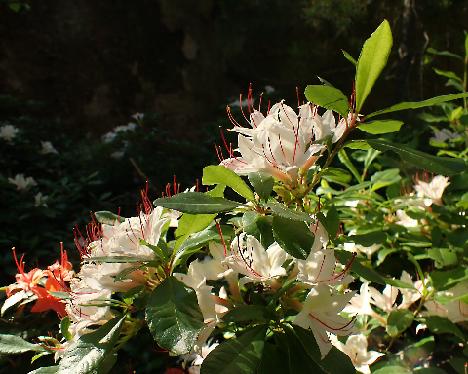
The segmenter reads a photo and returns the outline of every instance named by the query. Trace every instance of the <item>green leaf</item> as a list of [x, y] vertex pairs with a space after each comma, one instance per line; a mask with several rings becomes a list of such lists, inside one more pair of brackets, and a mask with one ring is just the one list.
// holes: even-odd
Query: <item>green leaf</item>
[[268, 310], [264, 306], [252, 304], [253, 305], [241, 305], [236, 307], [232, 309], [222, 317], [223, 321], [227, 323], [232, 322], [259, 321], [268, 321], [269, 317]]
[[125, 218], [115, 214], [109, 211], [98, 211], [94, 213], [95, 216], [97, 221], [102, 224], [114, 225], [117, 222], [121, 222], [125, 221]]
[[372, 184], [371, 191], [375, 191], [379, 189], [396, 183], [400, 181], [401, 177], [399, 174], [399, 168], [391, 168], [383, 171], [376, 172], [371, 176], [371, 180]]
[[397, 337], [403, 332], [412, 324], [414, 318], [413, 313], [406, 309], [400, 310], [395, 310], [390, 313], [387, 319], [386, 331], [390, 337]]
[[319, 366], [323, 372], [332, 374], [336, 373], [345, 374], [355, 374], [355, 369], [349, 357], [334, 347], [330, 351], [322, 360], [320, 352], [314, 336], [311, 331], [302, 328], [298, 326], [294, 325], [293, 328], [295, 334], [307, 353]]
[[466, 341], [466, 338], [462, 331], [458, 327], [458, 326], [446, 318], [438, 316], [429, 316], [431, 317], [426, 317], [425, 322], [429, 330], [436, 334], [448, 334], [456, 336], [462, 340], [462, 341]]
[[254, 189], [261, 199], [267, 201], [273, 189], [274, 183], [274, 179], [269, 175], [265, 173], [258, 172], [248, 174], [248, 178]]
[[195, 214], [205, 214], [223, 212], [232, 210], [242, 204], [220, 197], [213, 197], [204, 193], [194, 192], [187, 192], [185, 193], [180, 193], [168, 198], [159, 198], [154, 201], [154, 205], [176, 210], [181, 212]]
[[434, 71], [437, 75], [442, 76], [447, 78], [452, 79], [456, 81], [461, 83], [462, 81], [462, 80], [457, 74], [452, 71], [448, 71], [435, 68], [433, 68]]
[[322, 212], [317, 213], [317, 217], [323, 225], [331, 238], [335, 238], [336, 235], [339, 228], [340, 222], [339, 215], [337, 210], [335, 206], [332, 205], [329, 209], [328, 209], [326, 217]]
[[98, 257], [88, 257], [85, 259], [83, 259], [83, 262], [91, 262], [112, 263], [130, 263], [147, 262], [152, 261], [146, 257], [147, 258], [141, 258], [129, 256], [100, 256]]
[[30, 343], [18, 336], [14, 335], [4, 334], [0, 334], [0, 354], [18, 354], [30, 351], [38, 352], [42, 352], [46, 351], [41, 345], [35, 344]]
[[261, 243], [264, 248], [268, 248], [274, 241], [272, 229], [272, 216], [264, 216], [252, 211], [246, 211], [242, 217], [242, 225], [243, 231], [247, 233], [256, 237]]
[[330, 167], [325, 169], [324, 169], [322, 173], [322, 177], [329, 182], [347, 186], [351, 180], [351, 176], [346, 170], [338, 168], [334, 168]]
[[359, 130], [372, 134], [381, 134], [395, 132], [399, 131], [404, 123], [402, 121], [392, 120], [378, 120], [374, 121], [366, 122], [360, 124], [358, 127]]
[[65, 355], [59, 363], [59, 369], [57, 373], [62, 374], [67, 374], [72, 372], [77, 374], [106, 373], [111, 370], [115, 357], [112, 351], [119, 337], [125, 318], [114, 318], [93, 332], [83, 335], [75, 342], [70, 345], [67, 349]]
[[196, 232], [202, 231], [211, 224], [216, 216], [216, 214], [195, 214], [197, 215], [192, 214], [184, 213], [180, 218], [178, 222], [178, 226], [175, 232], [176, 237], [183, 236], [187, 236]]
[[386, 240], [386, 233], [380, 230], [379, 231], [375, 231], [363, 234], [357, 235], [348, 236], [347, 241], [353, 242], [367, 247], [372, 245], [375, 244], [383, 244]]
[[270, 209], [275, 216], [280, 216], [280, 217], [289, 219], [297, 221], [308, 222], [312, 222], [311, 217], [307, 213], [299, 211], [295, 211], [276, 201], [272, 200], [265, 206]]
[[252, 191], [242, 178], [238, 176], [235, 172], [223, 166], [208, 166], [203, 169], [203, 173], [202, 184], [207, 185], [221, 184], [231, 188], [240, 195], [250, 201], [254, 201], [254, 195]]
[[452, 175], [460, 173], [466, 170], [466, 163], [461, 159], [457, 159], [433, 156], [410, 148], [404, 145], [396, 143], [392, 143], [383, 139], [369, 139], [367, 141], [371, 147], [380, 151], [392, 151], [400, 155], [403, 160], [421, 169], [424, 169], [438, 174], [447, 175]]
[[463, 60], [463, 57], [459, 55], [452, 53], [448, 51], [439, 51], [433, 48], [428, 48], [426, 51], [427, 53], [438, 56], [447, 57], [451, 57]]
[[69, 331], [69, 329], [71, 322], [68, 316], [65, 316], [60, 322], [60, 332], [64, 338], [68, 341], [72, 340], [72, 335]]
[[387, 62], [393, 42], [390, 26], [387, 20], [384, 20], [365, 42], [358, 60], [356, 71], [356, 111], [359, 113], [374, 84]]
[[255, 373], [261, 359], [265, 342], [265, 337], [267, 330], [267, 326], [261, 325], [248, 330], [238, 338], [229, 339], [216, 347], [204, 360], [201, 369], [201, 374], [240, 374]]
[[346, 96], [338, 89], [334, 87], [325, 85], [308, 85], [305, 90], [305, 95], [307, 100], [324, 108], [332, 110], [338, 113], [343, 117], [347, 117], [349, 110], [348, 100]]
[[450, 94], [438, 96], [428, 99], [422, 101], [412, 102], [402, 102], [389, 107], [384, 109], [379, 110], [370, 114], [365, 117], [367, 119], [383, 114], [399, 111], [411, 109], [416, 109], [425, 107], [432, 106], [445, 102], [460, 99], [466, 97], [468, 97], [468, 93], [462, 93], [458, 94]]
[[344, 57], [354, 65], [357, 65], [357, 60], [353, 57], [347, 52], [345, 50], [341, 50]]
[[345, 151], [343, 147], [338, 153], [338, 157], [341, 163], [343, 163], [350, 171], [359, 183], [363, 182], [362, 181], [362, 177], [361, 176], [352, 162]]
[[299, 222], [278, 216], [273, 216], [273, 234], [276, 241], [284, 250], [292, 256], [299, 259], [306, 259], [312, 247], [314, 236], [307, 225], [303, 222]]
[[200, 332], [204, 329], [203, 316], [200, 310], [194, 289], [189, 288], [172, 276], [156, 287], [149, 297], [147, 306], [145, 312], [145, 316], [149, 329], [158, 345], [169, 350], [175, 354], [180, 355], [190, 352], [194, 345]]
[[411, 374], [412, 372], [411, 370], [403, 366], [392, 364], [382, 367], [377, 370], [372, 372], [374, 374]]
[[464, 267], [459, 267], [453, 270], [441, 271], [432, 271], [430, 274], [434, 288], [439, 291], [447, 289], [462, 281], [468, 280], [468, 268]]

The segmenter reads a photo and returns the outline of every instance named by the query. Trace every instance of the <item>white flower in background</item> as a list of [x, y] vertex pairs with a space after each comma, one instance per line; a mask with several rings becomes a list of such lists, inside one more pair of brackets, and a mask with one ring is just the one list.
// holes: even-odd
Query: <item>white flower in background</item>
[[339, 294], [327, 285], [321, 284], [311, 290], [303, 304], [303, 308], [296, 316], [293, 323], [299, 326], [312, 331], [319, 347], [322, 357], [326, 356], [332, 347], [329, 337], [330, 334], [345, 336], [353, 333], [353, 320], [346, 319], [338, 315], [345, 307], [353, 296], [355, 292], [351, 292], [344, 294]]
[[408, 216], [406, 212], [403, 210], [399, 209], [396, 211], [396, 215], [398, 219], [395, 223], [399, 225], [403, 226], [407, 228], [415, 228], [419, 226], [418, 220], [412, 218]]
[[344, 312], [348, 313], [352, 315], [365, 315], [375, 317], [376, 313], [372, 310], [371, 303], [371, 296], [369, 290], [369, 282], [365, 281], [361, 285], [359, 294], [355, 294], [351, 299], [349, 304], [344, 308]]
[[408, 309], [411, 305], [422, 297], [422, 291], [424, 287], [423, 281], [419, 280], [414, 282], [411, 278], [410, 274], [403, 270], [400, 280], [408, 284], [413, 285], [414, 289], [404, 288], [399, 288], [399, 290], [402, 295], [402, 301], [398, 308], [401, 309]]
[[206, 344], [201, 347], [199, 354], [193, 354], [183, 355], [182, 358], [185, 363], [191, 362], [191, 366], [186, 369], [189, 374], [200, 374], [201, 366], [204, 360], [208, 355], [211, 352], [220, 344], [214, 343], [210, 345]]
[[47, 206], [48, 195], [44, 195], [40, 192], [36, 194], [34, 198], [34, 203], [36, 207], [45, 206]]
[[19, 131], [15, 126], [8, 124], [6, 124], [0, 127], [0, 138], [8, 142], [11, 142], [16, 136]]
[[382, 293], [373, 287], [369, 287], [369, 291], [371, 296], [371, 303], [386, 313], [389, 313], [396, 308], [394, 306], [399, 291], [398, 288], [394, 287], [390, 285], [386, 285]]
[[424, 198], [424, 203], [427, 207], [433, 204], [440, 205], [442, 204], [442, 196], [445, 190], [449, 184], [449, 178], [441, 175], [436, 175], [430, 182], [426, 182], [419, 180], [416, 183], [414, 187], [418, 197]]
[[331, 341], [334, 346], [341, 351], [347, 355], [351, 360], [356, 370], [362, 373], [367, 374], [371, 373], [369, 366], [384, 354], [374, 351], [368, 351], [368, 342], [366, 336], [362, 334], [355, 335], [348, 336], [346, 343], [344, 344], [338, 340], [335, 336], [331, 336]]
[[37, 182], [31, 177], [26, 177], [25, 178], [23, 174], [18, 174], [13, 178], [8, 178], [9, 183], [15, 185], [18, 191], [21, 191], [29, 189], [29, 188], [37, 185]]
[[299, 168], [308, 169], [314, 164], [324, 146], [320, 144], [311, 144], [312, 138], [312, 117], [307, 115], [308, 105], [300, 107], [299, 117], [292, 108], [281, 102], [272, 106], [266, 118], [260, 111], [254, 110], [250, 116], [250, 128], [240, 127], [237, 123], [233, 130], [239, 133], [238, 138], [238, 147], [236, 151], [240, 152], [241, 156], [236, 156], [230, 151], [230, 157], [220, 163], [241, 175], [257, 171], [263, 171], [285, 181], [295, 178]]
[[140, 121], [144, 119], [144, 113], [140, 113], [138, 112], [134, 114], [131, 117], [137, 121]]
[[383, 246], [380, 244], [373, 244], [370, 246], [366, 246], [368, 247], [352, 242], [345, 242], [343, 246], [344, 250], [351, 252], [353, 252], [362, 253], [366, 255], [366, 257], [370, 259], [373, 253], [380, 249]]
[[246, 277], [242, 278], [241, 283], [256, 282], [268, 282], [274, 278], [287, 275], [286, 270], [282, 266], [287, 259], [291, 258], [276, 242], [272, 244], [265, 250], [261, 243], [253, 236], [243, 233], [235, 238], [231, 244], [231, 255], [226, 257], [224, 261], [231, 269], [238, 273], [245, 275]]
[[122, 159], [125, 154], [125, 152], [123, 151], [116, 151], [112, 153], [111, 152], [110, 157], [117, 160]]
[[58, 152], [57, 150], [50, 141], [41, 141], [41, 149], [40, 153], [43, 154], [58, 154]]
[[275, 92], [275, 88], [274, 87], [270, 85], [266, 85], [265, 87], [264, 85], [264, 89], [266, 94], [270, 94], [274, 92]]
[[298, 272], [297, 279], [306, 285], [311, 287], [321, 283], [331, 284], [345, 282], [353, 280], [344, 272], [335, 273], [336, 265], [336, 261], [333, 249], [328, 249], [326, 248], [328, 241], [328, 234], [322, 224], [319, 221], [316, 225], [312, 225], [311, 229], [315, 235], [314, 242], [308, 256], [305, 260], [296, 260], [298, 268]]
[[422, 315], [444, 317], [455, 323], [468, 321], [468, 303], [466, 303], [462, 297], [467, 294], [468, 286], [468, 281], [464, 281], [449, 289], [439, 293], [444, 296], [454, 298], [460, 297], [461, 299], [448, 302], [448, 303], [443, 304], [433, 300], [426, 301], [423, 306], [428, 310]]
[[451, 130], [445, 129], [440, 130], [434, 129], [434, 137], [430, 137], [430, 141], [440, 142], [444, 142], [448, 140], [453, 139], [460, 137], [459, 133], [453, 132], [449, 131]]
[[118, 134], [119, 133], [135, 131], [138, 126], [136, 123], [131, 122], [126, 125], [116, 126], [113, 130], [108, 132], [101, 136], [104, 143], [109, 143], [113, 141], [114, 141]]

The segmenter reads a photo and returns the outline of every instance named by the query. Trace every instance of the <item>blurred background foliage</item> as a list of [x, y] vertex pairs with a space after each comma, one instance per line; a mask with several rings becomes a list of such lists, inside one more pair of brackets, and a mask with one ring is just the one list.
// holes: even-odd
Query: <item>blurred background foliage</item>
[[[10, 252], [13, 245], [26, 256], [27, 268], [52, 263], [58, 255], [59, 241], [64, 242], [74, 260], [79, 258], [73, 247], [72, 228], [77, 224], [82, 227], [90, 218], [90, 211], [121, 209], [123, 215], [134, 215], [140, 190], [148, 178], [152, 197], [160, 196], [175, 174], [182, 190], [195, 184], [203, 166], [217, 162], [213, 144], [221, 142], [218, 127], [230, 128], [224, 107], [231, 102], [238, 118], [242, 118], [235, 103], [252, 82], [256, 95], [265, 92], [264, 101], [286, 99], [292, 106], [296, 101], [296, 86], [301, 93], [307, 84], [318, 83], [318, 76], [331, 82], [345, 92], [350, 92], [355, 68], [342, 56], [341, 48], [356, 58], [364, 40], [385, 17], [390, 21], [395, 39], [390, 62], [366, 107], [367, 112], [404, 100], [416, 100], [457, 91], [456, 81], [433, 70], [452, 71], [462, 76], [463, 64], [442, 51], [464, 54], [464, 30], [468, 16], [468, 3], [463, 0], [403, 0], [389, 1], [367, 0], [226, 0], [92, 1], [48, 0], [44, 1], [0, 0], [0, 126], [11, 124], [20, 130], [12, 141], [0, 141], [0, 280], [2, 285], [10, 284], [16, 271]], [[454, 113], [457, 107], [445, 105], [424, 116], [412, 114], [405, 118], [405, 130], [398, 134], [398, 141], [435, 154], [429, 140], [432, 135], [429, 125], [467, 121]], [[137, 344], [122, 356], [122, 373], [140, 368], [147, 373], [168, 361], [163, 351], [160, 362], [152, 357], [151, 366], [144, 366]], [[38, 184], [20, 191], [8, 180], [18, 174], [33, 178]], [[404, 162], [385, 156], [373, 171], [393, 167], [405, 168]], [[44, 153], [41, 142], [52, 142], [57, 152]], [[28, 331], [24, 324], [7, 328]], [[140, 111], [144, 117], [131, 118]], [[414, 169], [404, 173], [410, 178]], [[0, 320], [0, 329], [7, 326]]]

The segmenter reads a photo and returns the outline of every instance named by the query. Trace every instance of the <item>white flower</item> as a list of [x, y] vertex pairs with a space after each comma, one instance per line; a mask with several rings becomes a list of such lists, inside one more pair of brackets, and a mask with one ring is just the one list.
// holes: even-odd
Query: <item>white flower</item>
[[47, 203], [48, 197], [49, 196], [44, 195], [40, 192], [36, 194], [34, 198], [35, 204], [36, 207], [45, 206], [47, 206], [46, 201]]
[[373, 244], [370, 246], [366, 246], [368, 247], [358, 244], [353, 243], [355, 242], [345, 242], [343, 246], [344, 250], [351, 252], [363, 253], [364, 254], [370, 259], [373, 253], [380, 249], [382, 245], [380, 244]]
[[8, 124], [7, 124], [0, 127], [0, 138], [8, 142], [11, 142], [16, 136], [19, 131], [17, 128], [12, 125]]
[[220, 344], [217, 343], [210, 344], [212, 345], [204, 344], [201, 348], [199, 354], [193, 354], [183, 355], [182, 358], [186, 363], [192, 361], [190, 366], [187, 370], [189, 374], [200, 374], [201, 366], [204, 360], [208, 355], [211, 352]]
[[261, 243], [253, 236], [243, 233], [235, 238], [231, 244], [231, 255], [226, 257], [224, 263], [228, 265], [231, 269], [238, 273], [246, 275], [247, 276], [240, 281], [245, 283], [250, 282], [268, 282], [274, 278], [287, 275], [286, 270], [282, 266], [286, 260], [291, 257], [276, 243], [271, 244], [266, 251]]
[[372, 310], [371, 303], [371, 296], [369, 290], [369, 282], [366, 281], [362, 283], [359, 294], [357, 294], [351, 298], [350, 303], [344, 308], [344, 312], [348, 313], [352, 315], [359, 315], [376, 316], [376, 313]]
[[41, 141], [41, 148], [42, 146], [40, 153], [43, 154], [58, 154], [58, 152], [57, 150], [50, 141]]
[[362, 334], [358, 334], [349, 336], [345, 344], [341, 342], [334, 336], [331, 337], [331, 341], [334, 346], [348, 356], [349, 356], [356, 370], [362, 373], [367, 374], [371, 373], [369, 366], [378, 358], [384, 355], [384, 354], [374, 351], [368, 351], [368, 342], [366, 337]]
[[236, 151], [240, 152], [241, 156], [236, 156], [232, 153], [229, 158], [220, 163], [241, 175], [256, 171], [264, 171], [280, 179], [287, 181], [296, 177], [299, 168], [307, 169], [314, 164], [324, 146], [320, 144], [311, 144], [313, 121], [312, 117], [306, 113], [311, 110], [308, 105], [301, 106], [298, 116], [292, 108], [281, 102], [273, 105], [266, 117], [255, 109], [250, 116], [250, 124], [252, 128], [246, 128], [237, 126], [232, 130], [238, 132], [238, 147]]
[[346, 121], [342, 119], [336, 124], [334, 116], [332, 110], [328, 110], [321, 116], [316, 113], [312, 116], [314, 124], [313, 129], [316, 141], [320, 141], [324, 139], [328, 136], [332, 136], [332, 142], [334, 143], [338, 141], [343, 135], [347, 128]]
[[329, 337], [329, 333], [343, 336], [348, 335], [353, 332], [353, 321], [344, 318], [338, 315], [353, 296], [355, 292], [351, 292], [344, 294], [339, 294], [327, 285], [320, 284], [309, 292], [301, 310], [296, 316], [293, 323], [306, 329], [310, 329], [314, 335], [320, 350], [323, 359], [332, 347]]
[[134, 114], [131, 117], [135, 119], [137, 121], [141, 121], [144, 117], [144, 113], [140, 113], [138, 112]]
[[346, 276], [346, 272], [335, 273], [336, 261], [333, 249], [328, 249], [326, 248], [328, 241], [328, 233], [322, 224], [319, 221], [316, 225], [312, 225], [311, 229], [315, 235], [314, 242], [308, 256], [305, 260], [297, 260], [298, 272], [297, 279], [305, 284], [309, 286], [313, 286], [319, 283], [325, 283], [329, 284], [340, 283], [344, 281], [350, 281], [350, 278]]
[[266, 85], [264, 88], [264, 89], [266, 93], [266, 94], [270, 94], [274, 92], [275, 92], [275, 88], [274, 87], [270, 85]]
[[[426, 301], [424, 305], [428, 312], [422, 314], [432, 316], [433, 315], [447, 318], [451, 321], [455, 323], [466, 321], [468, 320], [468, 304], [463, 299], [459, 299], [443, 304], [432, 300]], [[455, 286], [445, 291], [441, 292], [441, 294], [447, 297], [461, 297], [467, 293], [468, 285], [468, 281], [464, 281], [459, 283]]]
[[8, 178], [9, 183], [15, 185], [18, 191], [19, 190], [20, 191], [29, 189], [30, 187], [38, 185], [37, 184], [37, 182], [31, 177], [27, 177], [25, 178], [23, 174], [18, 174], [13, 178]]
[[442, 204], [442, 196], [446, 188], [449, 184], [449, 178], [441, 175], [436, 175], [430, 182], [426, 182], [419, 180], [416, 183], [414, 187], [418, 197], [425, 198], [424, 202], [427, 207], [433, 204], [440, 205]]
[[399, 292], [398, 288], [394, 287], [390, 285], [386, 285], [386, 286], [381, 294], [377, 289], [369, 286], [369, 290], [371, 297], [371, 303], [379, 308], [384, 312], [389, 313], [396, 308], [394, 308], [394, 305]]
[[422, 291], [424, 286], [421, 280], [413, 282], [411, 278], [410, 274], [403, 270], [400, 280], [408, 284], [412, 285], [416, 289], [403, 288], [399, 288], [402, 295], [402, 301], [398, 308], [401, 309], [406, 309], [410, 307], [413, 303], [420, 299], [422, 295]]
[[395, 223], [399, 225], [401, 225], [407, 228], [414, 228], [419, 226], [418, 220], [414, 219], [413, 219], [407, 215], [407, 214], [404, 210], [398, 209], [396, 213], [398, 219]]

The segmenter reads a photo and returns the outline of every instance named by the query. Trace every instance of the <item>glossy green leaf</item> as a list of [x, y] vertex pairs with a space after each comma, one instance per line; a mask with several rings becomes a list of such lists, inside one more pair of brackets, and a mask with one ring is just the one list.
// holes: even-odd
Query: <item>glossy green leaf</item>
[[46, 351], [41, 345], [35, 344], [30, 343], [18, 336], [14, 335], [4, 334], [0, 334], [0, 354], [18, 354], [30, 351], [37, 352], [42, 352]]
[[389, 186], [398, 182], [401, 180], [401, 176], [399, 174], [399, 168], [391, 168], [382, 171], [376, 172], [371, 176], [371, 180], [372, 184], [371, 191], [375, 191], [381, 188]]
[[372, 245], [375, 244], [383, 244], [386, 240], [386, 233], [380, 230], [378, 231], [373, 231], [368, 233], [348, 236], [347, 241], [353, 242], [367, 247]]
[[223, 321], [227, 323], [231, 322], [260, 321], [266, 321], [270, 318], [268, 310], [264, 306], [252, 304], [253, 305], [241, 305], [232, 309], [226, 313], [223, 317]]
[[446, 318], [438, 316], [429, 316], [431, 317], [426, 317], [425, 322], [429, 330], [436, 334], [448, 334], [456, 336], [462, 340], [462, 341], [466, 341], [466, 337], [464, 333], [458, 327], [458, 326]]
[[255, 373], [261, 359], [265, 342], [265, 337], [267, 330], [267, 326], [261, 325], [248, 330], [238, 337], [227, 340], [219, 345], [205, 358], [201, 367], [201, 374], [242, 374]]
[[347, 52], [345, 50], [341, 50], [344, 57], [350, 62], [354, 65], [357, 65], [357, 60]]
[[173, 209], [181, 212], [195, 214], [204, 214], [215, 213], [233, 210], [241, 204], [221, 197], [213, 197], [204, 193], [194, 192], [188, 192], [184, 193], [180, 193], [168, 198], [161, 198], [157, 199], [153, 202], [155, 206], [162, 206], [166, 208]]
[[441, 271], [434, 271], [430, 272], [430, 276], [432, 280], [433, 285], [435, 289], [440, 291], [445, 290], [453, 286], [462, 281], [468, 280], [468, 269], [465, 265], [465, 267], [459, 267], [451, 270]]
[[444, 157], [436, 157], [413, 149], [405, 145], [390, 142], [383, 139], [369, 139], [367, 141], [371, 147], [380, 151], [392, 151], [398, 154], [405, 161], [421, 169], [427, 170], [438, 174], [447, 175], [452, 175], [463, 172], [466, 168], [465, 162], [461, 159], [456, 159]]
[[425, 107], [433, 106], [438, 104], [463, 98], [468, 97], [468, 93], [461, 93], [459, 94], [451, 94], [443, 95], [435, 97], [421, 101], [411, 102], [402, 102], [389, 107], [384, 109], [379, 110], [368, 115], [366, 115], [366, 120], [376, 116], [388, 113], [412, 109], [417, 109]]
[[190, 352], [194, 345], [199, 334], [204, 327], [203, 316], [200, 310], [194, 289], [189, 288], [172, 276], [171, 276], [153, 290], [149, 298], [145, 312], [145, 317], [150, 331], [158, 345], [169, 350], [175, 354], [184, 354]]
[[326, 217], [322, 212], [317, 213], [317, 217], [325, 228], [331, 238], [334, 239], [336, 235], [339, 228], [340, 222], [339, 215], [337, 210], [335, 206], [332, 205], [329, 209], [328, 209]]
[[341, 149], [338, 153], [338, 157], [341, 163], [343, 163], [350, 171], [359, 183], [363, 182], [362, 181], [362, 178], [360, 174], [352, 162], [349, 158], [345, 150]]
[[392, 120], [378, 120], [374, 121], [366, 122], [360, 124], [358, 127], [359, 130], [372, 134], [381, 134], [395, 132], [399, 131], [404, 123], [402, 121]]
[[95, 331], [81, 336], [77, 341], [73, 343], [68, 347], [64, 356], [59, 363], [59, 369], [57, 373], [62, 374], [68, 374], [72, 372], [78, 374], [102, 373], [106, 373], [110, 371], [115, 358], [112, 350], [118, 339], [124, 322], [124, 318], [114, 318]]
[[278, 202], [274, 200], [265, 205], [270, 209], [275, 216], [279, 216], [285, 218], [297, 221], [308, 222], [312, 222], [311, 216], [306, 213], [301, 211], [297, 211], [293, 210]]
[[66, 315], [60, 322], [60, 332], [64, 338], [68, 341], [72, 340], [73, 337], [69, 330], [69, 328], [71, 324], [70, 318], [67, 316]]
[[403, 366], [397, 365], [396, 365], [392, 363], [392, 364], [382, 367], [372, 372], [374, 374], [411, 374], [412, 372], [411, 370]]
[[99, 211], [94, 213], [95, 216], [97, 221], [102, 224], [114, 225], [117, 222], [122, 222], [126, 219], [109, 211]]
[[348, 100], [346, 96], [337, 88], [325, 85], [308, 85], [305, 90], [305, 95], [308, 101], [330, 110], [332, 110], [338, 113], [343, 117], [347, 117], [349, 110]]
[[390, 337], [397, 337], [407, 329], [412, 323], [414, 318], [413, 313], [406, 309], [399, 310], [395, 310], [390, 313], [387, 319], [386, 331]]
[[175, 232], [176, 237], [182, 236], [186, 236], [203, 230], [211, 224], [216, 216], [216, 214], [189, 214], [185, 213], [179, 218], [177, 228]]
[[204, 185], [208, 185], [221, 184], [229, 187], [239, 194], [245, 198], [250, 201], [254, 201], [254, 195], [252, 191], [249, 187], [244, 181], [241, 177], [231, 170], [223, 166], [215, 166], [211, 165], [213, 166], [208, 166], [203, 169], [203, 175], [202, 182]]
[[351, 176], [346, 170], [338, 168], [334, 168], [330, 167], [325, 169], [324, 169], [322, 173], [322, 177], [329, 182], [347, 186], [351, 180]]
[[438, 68], [433, 68], [434, 71], [437, 75], [442, 76], [446, 78], [452, 79], [460, 83], [462, 82], [462, 80], [455, 72], [446, 70], [436, 69]]
[[387, 62], [393, 42], [390, 26], [387, 20], [384, 20], [365, 42], [363, 47], [357, 64], [355, 81], [356, 87], [356, 111], [359, 113], [374, 84]]
[[260, 198], [266, 201], [269, 197], [273, 189], [274, 183], [274, 179], [269, 175], [265, 173], [258, 172], [248, 174], [248, 179], [254, 188], [255, 192], [259, 195]]
[[299, 259], [306, 259], [312, 247], [314, 236], [307, 225], [303, 222], [299, 222], [278, 216], [273, 216], [273, 234], [276, 241], [284, 250], [292, 256]]

